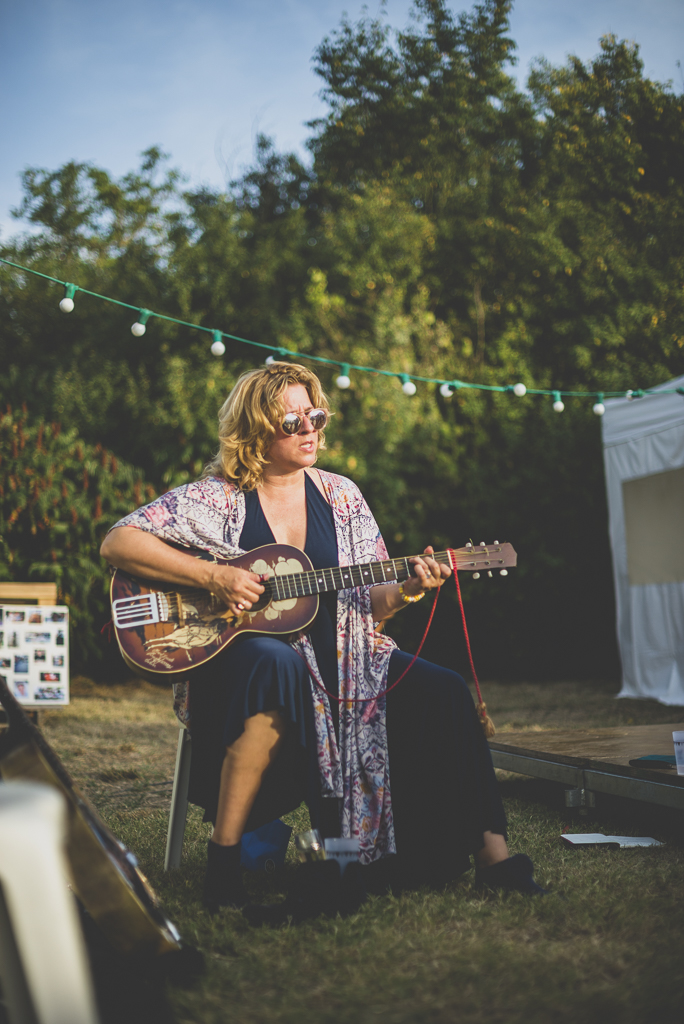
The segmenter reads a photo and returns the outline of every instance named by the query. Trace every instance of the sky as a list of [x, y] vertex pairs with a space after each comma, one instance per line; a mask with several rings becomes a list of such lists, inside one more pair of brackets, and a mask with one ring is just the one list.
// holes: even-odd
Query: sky
[[[313, 72], [311, 58], [320, 41], [337, 27], [345, 10], [353, 21], [362, 13], [363, 0], [84, 0], [0, 0], [0, 240], [24, 227], [9, 214], [21, 200], [20, 173], [29, 166], [54, 170], [69, 160], [89, 161], [118, 177], [138, 166], [141, 151], [158, 143], [193, 183], [221, 188], [250, 163], [258, 131], [274, 137], [277, 148], [305, 155], [306, 122], [326, 111], [318, 94], [322, 84]], [[515, 0], [510, 33], [518, 45], [516, 74], [522, 87], [532, 59], [542, 56], [558, 65], [572, 53], [587, 61], [599, 51], [598, 39], [607, 32], [639, 43], [646, 74], [683, 92], [684, 36], [684, 0]], [[408, 25], [412, 0], [386, 0], [384, 16], [394, 28]], [[370, 15], [381, 13], [380, 0], [366, 0]], [[452, 11], [469, 10], [473, 4], [452, 0]]]

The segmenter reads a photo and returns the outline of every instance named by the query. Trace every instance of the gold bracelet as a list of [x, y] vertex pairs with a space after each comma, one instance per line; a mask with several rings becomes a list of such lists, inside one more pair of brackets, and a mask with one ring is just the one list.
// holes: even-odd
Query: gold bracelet
[[417, 595], [409, 595], [404, 592], [403, 584], [400, 584], [399, 589], [399, 594], [401, 597], [404, 604], [408, 604], [418, 602], [424, 597], [425, 593], [426, 592], [422, 591]]

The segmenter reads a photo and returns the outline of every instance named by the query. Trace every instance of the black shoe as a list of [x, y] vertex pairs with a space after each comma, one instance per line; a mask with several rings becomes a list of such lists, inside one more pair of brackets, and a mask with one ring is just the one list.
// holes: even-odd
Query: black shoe
[[207, 865], [202, 897], [205, 908], [212, 914], [216, 914], [221, 906], [240, 909], [248, 903], [248, 897], [242, 880], [241, 855], [241, 842], [231, 846], [221, 846], [209, 840], [208, 845]]
[[244, 916], [252, 926], [268, 925], [274, 927], [281, 926], [289, 920], [296, 924], [321, 916], [332, 917], [339, 913], [343, 918], [356, 912], [367, 897], [365, 874], [366, 868], [357, 863], [347, 865], [343, 874], [337, 861], [329, 859], [324, 861], [308, 862], [299, 865], [293, 877], [287, 897], [282, 903], [273, 905], [261, 905], [250, 904], [243, 909]]
[[533, 864], [530, 858], [523, 854], [517, 854], [501, 862], [481, 868], [476, 868], [475, 879], [476, 885], [489, 887], [491, 889], [501, 889], [519, 891], [527, 895], [545, 895], [548, 891], [537, 884], [533, 878]]

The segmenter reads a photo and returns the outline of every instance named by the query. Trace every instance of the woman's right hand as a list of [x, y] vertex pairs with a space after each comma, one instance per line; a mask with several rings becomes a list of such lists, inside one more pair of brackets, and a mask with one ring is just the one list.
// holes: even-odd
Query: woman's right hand
[[232, 566], [215, 563], [211, 565], [211, 575], [208, 589], [216, 596], [222, 600], [235, 615], [239, 615], [250, 609], [263, 593], [264, 589], [257, 574]]

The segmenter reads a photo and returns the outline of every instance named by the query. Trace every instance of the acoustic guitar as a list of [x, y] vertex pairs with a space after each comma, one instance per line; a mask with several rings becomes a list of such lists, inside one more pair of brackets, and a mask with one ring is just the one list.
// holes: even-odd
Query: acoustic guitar
[[[236, 617], [219, 598], [205, 590], [180, 587], [159, 581], [145, 580], [116, 569], [111, 582], [112, 621], [123, 658], [132, 670], [161, 675], [184, 674], [213, 657], [244, 633], [295, 635], [308, 628], [318, 612], [319, 594], [379, 583], [402, 582], [413, 574], [409, 557], [315, 570], [304, 551], [290, 545], [267, 544], [227, 561], [204, 552], [192, 552], [196, 556], [250, 571], [262, 577], [265, 591], [251, 608]], [[504, 574], [516, 564], [517, 557], [512, 545], [495, 543], [491, 545], [468, 546], [436, 553], [435, 560], [457, 570], [490, 575], [497, 570]]]

